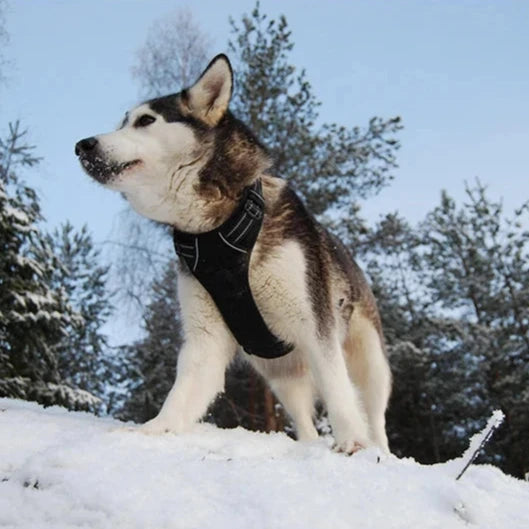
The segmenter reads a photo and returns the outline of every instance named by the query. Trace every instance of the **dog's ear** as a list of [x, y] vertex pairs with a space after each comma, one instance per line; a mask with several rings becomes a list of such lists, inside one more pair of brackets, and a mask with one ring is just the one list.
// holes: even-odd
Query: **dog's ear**
[[233, 75], [230, 63], [226, 55], [219, 53], [210, 63], [195, 84], [186, 91], [186, 102], [190, 112], [199, 119], [210, 126], [216, 126], [227, 110], [229, 102], [231, 98], [233, 82]]

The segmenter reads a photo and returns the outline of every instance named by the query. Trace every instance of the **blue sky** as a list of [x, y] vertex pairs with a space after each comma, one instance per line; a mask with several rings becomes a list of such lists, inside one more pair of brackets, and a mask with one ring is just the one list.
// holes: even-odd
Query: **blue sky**
[[[529, 141], [529, 70], [527, 66], [529, 3], [514, 1], [353, 1], [315, 2], [263, 0], [262, 10], [274, 16], [284, 12], [292, 29], [295, 46], [291, 61], [305, 68], [318, 98], [322, 101], [321, 119], [351, 126], [365, 124], [372, 115], [387, 117], [401, 114], [405, 126], [395, 182], [378, 196], [364, 203], [364, 214], [373, 220], [385, 212], [397, 210], [414, 222], [437, 203], [442, 187], [462, 199], [465, 181], [479, 177], [496, 197], [502, 197], [509, 208], [529, 199], [529, 177], [526, 159]], [[90, 182], [78, 166], [72, 150], [77, 139], [115, 128], [125, 111], [138, 101], [138, 88], [129, 70], [153, 20], [187, 5], [213, 41], [213, 53], [226, 51], [230, 15], [236, 19], [253, 7], [253, 2], [209, 0], [190, 4], [164, 0], [10, 0], [6, 23], [11, 39], [4, 53], [11, 62], [8, 85], [0, 88], [1, 127], [5, 130], [8, 120], [21, 119], [44, 160], [40, 168], [27, 176], [43, 195], [45, 215], [53, 226], [68, 218], [76, 225], [87, 223], [99, 242], [109, 237], [119, 218], [116, 214], [126, 206], [120, 198]]]
[[[464, 200], [464, 182], [480, 177], [495, 198], [503, 197], [508, 210], [529, 199], [529, 69], [526, 64], [529, 47], [529, 2], [503, 0], [383, 1], [293, 1], [262, 0], [262, 10], [273, 16], [285, 13], [293, 33], [292, 63], [305, 68], [321, 106], [321, 120], [352, 126], [366, 124], [373, 115], [385, 117], [402, 116], [404, 124], [395, 181], [378, 196], [363, 203], [364, 216], [373, 221], [385, 213], [396, 210], [412, 221], [418, 221], [439, 202], [441, 188]], [[11, 39], [3, 53], [11, 62], [8, 85], [0, 86], [0, 129], [6, 131], [8, 121], [20, 119], [30, 132], [30, 139], [44, 159], [38, 169], [27, 173], [27, 178], [42, 194], [44, 213], [52, 227], [68, 219], [77, 226], [87, 223], [97, 243], [117, 239], [126, 204], [119, 196], [94, 184], [81, 170], [74, 155], [74, 143], [81, 138], [112, 129], [119, 124], [126, 110], [138, 102], [139, 90], [130, 73], [136, 50], [141, 46], [153, 21], [187, 5], [213, 42], [213, 54], [226, 51], [229, 34], [228, 16], [238, 19], [254, 5], [253, 1], [207, 0], [190, 4], [166, 0], [10, 0], [7, 24]], [[121, 310], [107, 326], [113, 343], [128, 342], [139, 332], [137, 323]]]

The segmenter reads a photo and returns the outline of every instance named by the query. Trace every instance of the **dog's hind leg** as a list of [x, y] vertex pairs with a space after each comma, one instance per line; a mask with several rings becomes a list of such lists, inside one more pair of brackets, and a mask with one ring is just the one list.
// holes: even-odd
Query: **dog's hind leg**
[[308, 374], [288, 376], [273, 379], [269, 381], [271, 388], [279, 400], [294, 423], [296, 430], [298, 440], [303, 441], [313, 440], [317, 438], [318, 434], [313, 422], [314, 400], [312, 382]]
[[348, 335], [345, 342], [345, 351], [347, 364], [351, 380], [360, 389], [361, 395], [368, 418], [371, 440], [384, 451], [389, 452], [388, 441], [385, 429], [385, 414], [391, 390], [391, 374], [388, 361], [385, 354], [381, 337], [372, 321], [364, 316], [361, 311], [355, 311], [351, 318]]
[[336, 337], [332, 335], [329, 339], [305, 344], [309, 357], [317, 391], [321, 397], [328, 413], [336, 444], [336, 449], [350, 454], [370, 444], [367, 421], [357, 388], [350, 381], [341, 345]]

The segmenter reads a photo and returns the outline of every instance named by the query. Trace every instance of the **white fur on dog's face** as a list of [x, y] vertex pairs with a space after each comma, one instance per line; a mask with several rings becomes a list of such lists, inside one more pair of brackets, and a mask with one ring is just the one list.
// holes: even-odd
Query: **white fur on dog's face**
[[[84, 169], [94, 178], [107, 187], [122, 193], [138, 213], [156, 221], [173, 225], [183, 230], [200, 231], [205, 228], [204, 215], [199, 214], [212, 206], [212, 199], [199, 194], [200, 172], [212, 154], [211, 143], [203, 131], [211, 131], [219, 122], [227, 111], [232, 89], [232, 74], [228, 59], [220, 54], [210, 64], [194, 85], [181, 93], [152, 100], [139, 106], [130, 112], [121, 127], [117, 131], [88, 138], [77, 143], [76, 152]], [[197, 138], [197, 133], [201, 135], [200, 142]]]
[[[113, 132], [96, 136], [99, 144], [99, 154], [108, 163], [119, 166], [128, 163], [132, 164], [110, 178], [103, 184], [109, 188], [123, 193], [137, 212], [158, 222], [174, 223], [182, 209], [186, 210], [197, 199], [193, 190], [198, 177], [196, 167], [203, 153], [190, 126], [182, 122], [167, 123], [162, 116], [156, 113], [145, 103], [130, 112], [123, 127]], [[155, 120], [147, 126], [134, 126], [144, 116], [150, 116]], [[178, 208], [176, 201], [178, 194]]]

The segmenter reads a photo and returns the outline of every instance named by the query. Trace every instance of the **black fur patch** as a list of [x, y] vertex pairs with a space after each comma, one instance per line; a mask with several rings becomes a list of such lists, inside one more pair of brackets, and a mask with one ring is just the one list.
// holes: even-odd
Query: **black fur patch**
[[153, 99], [146, 102], [146, 103], [154, 112], [163, 117], [165, 121], [169, 123], [177, 122], [190, 123], [195, 129], [203, 131], [207, 129], [206, 125], [194, 118], [190, 115], [182, 111], [181, 103], [181, 99], [185, 97], [185, 91], [179, 93]]

